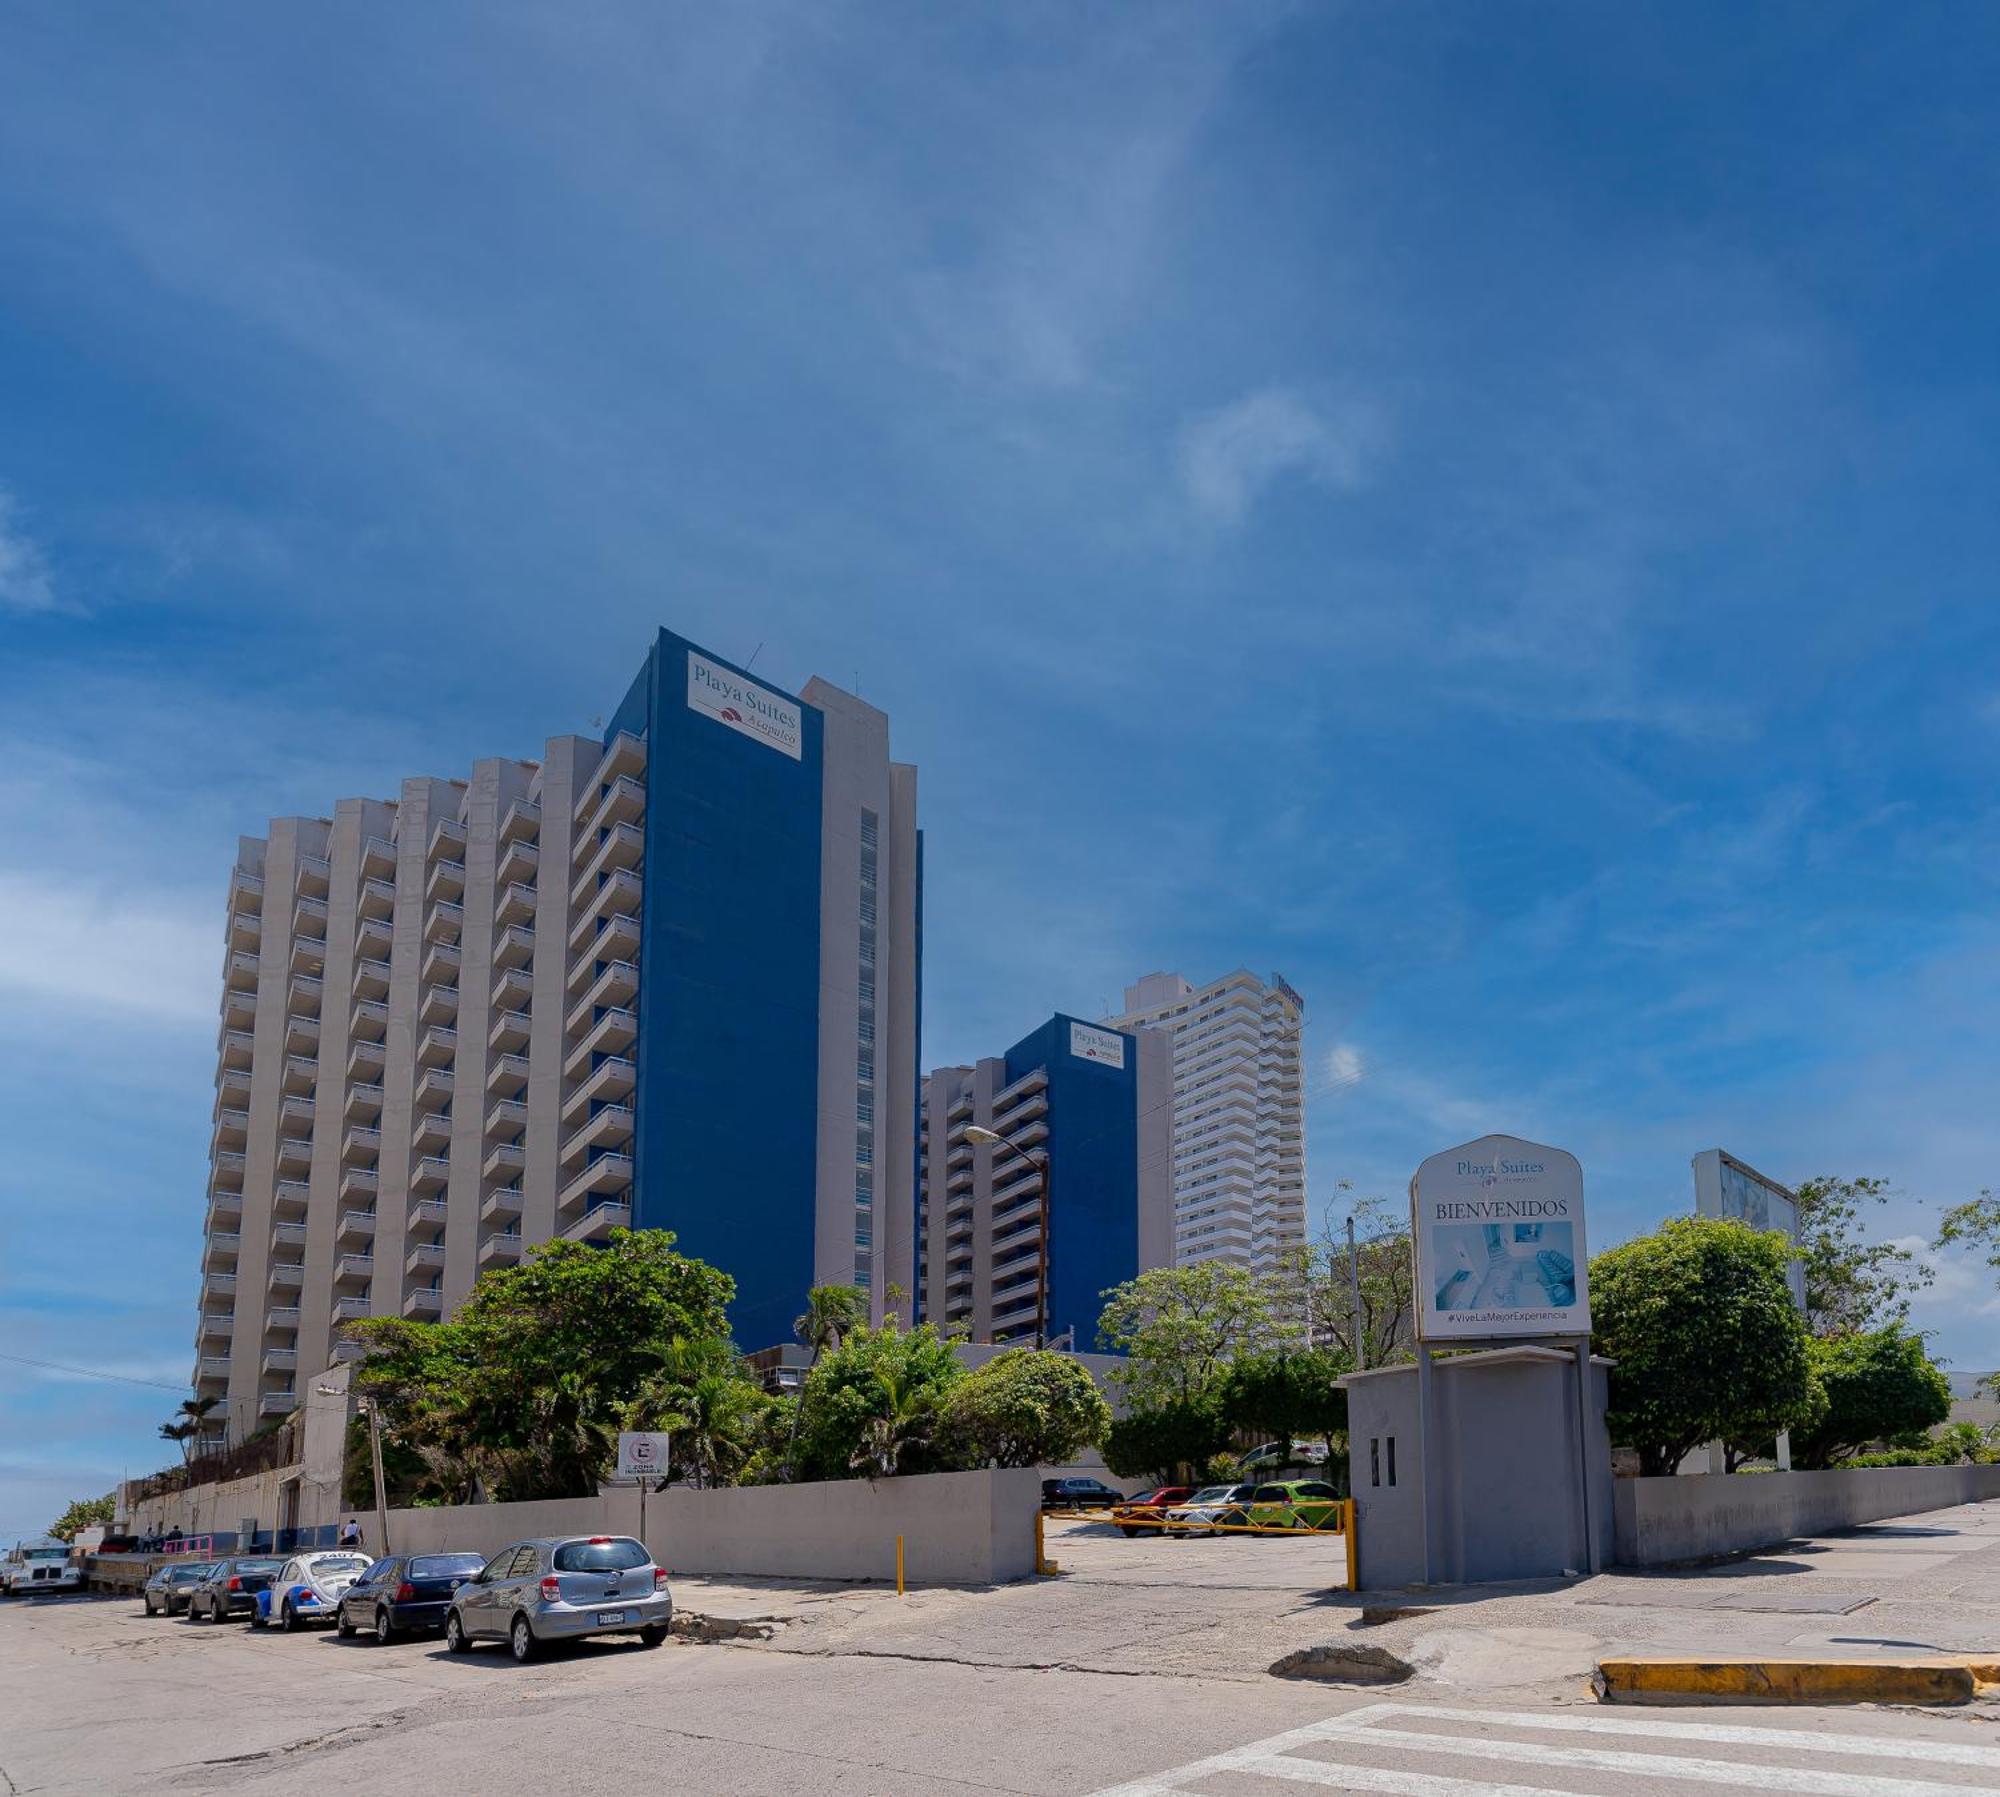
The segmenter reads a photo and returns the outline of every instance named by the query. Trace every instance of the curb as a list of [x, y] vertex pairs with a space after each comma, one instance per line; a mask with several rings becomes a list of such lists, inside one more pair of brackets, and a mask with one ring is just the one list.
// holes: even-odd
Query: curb
[[1954, 1656], [1930, 1655], [1892, 1659], [1820, 1659], [1778, 1656], [1731, 1657], [1638, 1655], [1606, 1659], [1598, 1664], [1593, 1682], [1601, 1701], [1629, 1703], [1751, 1703], [1796, 1704], [1890, 1703], [1925, 1705], [1962, 1705], [2000, 1685], [2000, 1655]]

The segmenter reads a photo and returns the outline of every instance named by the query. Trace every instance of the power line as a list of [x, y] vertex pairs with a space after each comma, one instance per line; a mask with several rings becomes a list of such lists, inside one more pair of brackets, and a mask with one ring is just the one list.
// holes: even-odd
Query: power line
[[47, 1361], [0, 1351], [1, 1359], [48, 1370], [183, 1394], [187, 1388], [183, 1385], [171, 1385], [98, 1370]]

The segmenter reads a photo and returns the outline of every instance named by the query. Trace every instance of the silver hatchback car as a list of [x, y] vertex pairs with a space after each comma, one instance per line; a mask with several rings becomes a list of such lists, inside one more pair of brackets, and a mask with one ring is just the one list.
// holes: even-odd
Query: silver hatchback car
[[505, 1640], [517, 1662], [530, 1660], [549, 1642], [611, 1634], [637, 1634], [646, 1647], [656, 1647], [667, 1639], [673, 1615], [666, 1570], [656, 1566], [644, 1544], [629, 1536], [544, 1538], [512, 1544], [493, 1556], [482, 1570], [453, 1593], [445, 1620], [446, 1643], [451, 1652], [467, 1652], [478, 1640]]

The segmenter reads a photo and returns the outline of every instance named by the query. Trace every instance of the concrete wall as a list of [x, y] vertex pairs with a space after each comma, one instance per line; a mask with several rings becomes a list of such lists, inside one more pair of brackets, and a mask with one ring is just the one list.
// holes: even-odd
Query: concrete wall
[[[645, 1537], [658, 1562], [677, 1573], [823, 1579], [893, 1580], [896, 1535], [904, 1535], [906, 1578], [920, 1584], [983, 1585], [1028, 1577], [1034, 1567], [1034, 1523], [1042, 1474], [1037, 1468], [699, 1491], [676, 1489], [647, 1496]], [[635, 1488], [609, 1488], [595, 1498], [393, 1511], [389, 1519], [394, 1552], [469, 1551], [492, 1553], [511, 1541], [552, 1533], [639, 1532], [639, 1496]], [[372, 1517], [361, 1517], [369, 1548], [376, 1549]]]
[[1852, 1468], [1813, 1472], [1655, 1477], [1616, 1481], [1614, 1498], [1616, 1558], [1625, 1565], [1659, 1565], [1746, 1550], [1881, 1519], [1907, 1515], [2000, 1496], [2000, 1465], [1949, 1467]]

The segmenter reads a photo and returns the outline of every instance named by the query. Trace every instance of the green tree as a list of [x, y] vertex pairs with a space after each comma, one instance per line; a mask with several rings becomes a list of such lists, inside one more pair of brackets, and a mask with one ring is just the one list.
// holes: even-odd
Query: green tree
[[1161, 1405], [1132, 1410], [1114, 1420], [1103, 1443], [1103, 1456], [1110, 1471], [1120, 1479], [1142, 1479], [1161, 1484], [1200, 1484], [1207, 1464], [1228, 1447], [1231, 1431], [1211, 1394], [1191, 1400], [1172, 1400]]
[[1353, 1365], [1356, 1342], [1353, 1266], [1358, 1268], [1360, 1291], [1359, 1337], [1369, 1368], [1410, 1360], [1414, 1354], [1414, 1272], [1407, 1210], [1371, 1197], [1350, 1205], [1357, 1235], [1354, 1255], [1349, 1255], [1343, 1218], [1338, 1227], [1330, 1220], [1321, 1238], [1284, 1252], [1274, 1286], [1274, 1305], [1280, 1310], [1303, 1309], [1312, 1345], [1331, 1348]]
[[647, 1374], [622, 1420], [625, 1428], [671, 1432], [673, 1466], [685, 1467], [696, 1488], [731, 1482], [755, 1447], [757, 1419], [769, 1401], [763, 1389], [743, 1371], [741, 1362], [727, 1342], [711, 1337], [675, 1338], [667, 1344], [657, 1367]]
[[1010, 1348], [953, 1385], [944, 1401], [941, 1439], [947, 1458], [968, 1466], [1024, 1467], [1067, 1464], [1083, 1447], [1101, 1444], [1112, 1423], [1110, 1408], [1087, 1371], [1068, 1355]]
[[878, 1329], [857, 1325], [811, 1369], [800, 1391], [798, 1465], [802, 1478], [821, 1479], [927, 1471], [938, 1466], [930, 1446], [940, 1410], [953, 1386], [966, 1375], [950, 1346], [930, 1323], [905, 1332], [890, 1318]]
[[172, 1420], [159, 1426], [158, 1432], [161, 1438], [175, 1443], [180, 1447], [184, 1465], [191, 1461], [195, 1444], [208, 1433], [210, 1417], [223, 1401], [219, 1397], [205, 1395], [182, 1400]]
[[1129, 1406], [1151, 1408], [1172, 1402], [1186, 1403], [1204, 1393], [1235, 1356], [1273, 1345], [1272, 1294], [1269, 1284], [1245, 1268], [1217, 1262], [1203, 1262], [1181, 1267], [1150, 1270], [1108, 1292], [1098, 1326], [1102, 1345], [1128, 1358], [1113, 1376]]
[[1907, 1321], [1912, 1293], [1931, 1283], [1931, 1274], [1910, 1249], [1893, 1243], [1864, 1240], [1864, 1216], [1869, 1207], [1885, 1205], [1891, 1193], [1887, 1180], [1865, 1177], [1849, 1179], [1821, 1176], [1806, 1180], [1797, 1188], [1799, 1256], [1804, 1271], [1808, 1325], [1816, 1336], [1827, 1337]]
[[1311, 1353], [1278, 1351], [1241, 1355], [1223, 1372], [1215, 1390], [1215, 1404], [1232, 1430], [1279, 1438], [1327, 1440], [1347, 1427], [1347, 1393], [1337, 1382], [1351, 1368], [1344, 1354], [1317, 1349]]
[[115, 1520], [115, 1492], [98, 1498], [72, 1501], [61, 1515], [49, 1528], [49, 1535], [71, 1543], [82, 1529], [98, 1525], [109, 1525]]
[[661, 1373], [676, 1342], [728, 1341], [726, 1306], [735, 1289], [729, 1275], [675, 1252], [670, 1231], [613, 1229], [602, 1248], [560, 1239], [539, 1245], [520, 1265], [482, 1274], [456, 1319], [435, 1325], [382, 1317], [348, 1325], [345, 1332], [369, 1349], [356, 1374], [357, 1388], [379, 1400], [389, 1432], [424, 1456], [447, 1490], [477, 1481], [495, 1499], [588, 1496], [613, 1465], [616, 1433], [635, 1399]]
[[1880, 1442], [1893, 1447], [1924, 1447], [1930, 1429], [1948, 1420], [1951, 1404], [1949, 1380], [1928, 1356], [1921, 1337], [1892, 1323], [1879, 1329], [1812, 1342], [1813, 1368], [1826, 1394], [1825, 1411], [1818, 1421], [1792, 1434], [1793, 1464], [1806, 1469], [1827, 1468]]
[[[855, 1285], [814, 1285], [807, 1293], [807, 1309], [794, 1320], [794, 1337], [809, 1351], [808, 1374], [825, 1352], [838, 1348], [849, 1333], [867, 1322], [868, 1295]], [[795, 1470], [800, 1407], [793, 1406], [786, 1458], [788, 1470]]]
[[1688, 1453], [1706, 1441], [1759, 1439], [1809, 1419], [1815, 1402], [1806, 1325], [1793, 1302], [1787, 1276], [1790, 1248], [1787, 1238], [1730, 1220], [1683, 1217], [1594, 1258], [1590, 1268], [1595, 1348], [1615, 1362], [1607, 1420], [1614, 1440], [1637, 1449], [1645, 1475], [1672, 1474]]

